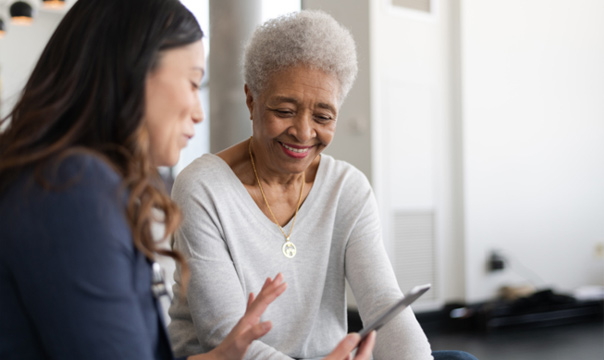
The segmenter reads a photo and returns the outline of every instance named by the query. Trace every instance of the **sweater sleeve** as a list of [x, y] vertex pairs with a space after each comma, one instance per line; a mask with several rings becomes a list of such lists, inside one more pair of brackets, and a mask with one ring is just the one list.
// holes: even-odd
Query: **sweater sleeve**
[[24, 194], [28, 194], [17, 207], [18, 212], [27, 216], [15, 216], [15, 228], [21, 232], [11, 247], [12, 254], [9, 263], [22, 310], [37, 335], [46, 357], [58, 359], [153, 359], [157, 354], [158, 325], [157, 314], [144, 313], [140, 301], [154, 301], [150, 293], [150, 276], [145, 257], [134, 249], [130, 231], [125, 219], [123, 201], [118, 200], [119, 176], [97, 159], [84, 158], [79, 161], [65, 161], [59, 172], [60, 187], [48, 192], [35, 185]]
[[[359, 191], [350, 191], [349, 194], [355, 194], [355, 208], [360, 210], [356, 213], [346, 252], [346, 275], [358, 305], [360, 316], [365, 324], [372, 322], [387, 308], [402, 297], [394, 272], [384, 247], [376, 202], [372, 191], [366, 179], [362, 177], [357, 184], [351, 185]], [[432, 359], [430, 345], [412, 311], [409, 307], [378, 331], [374, 355], [375, 359], [391, 359], [412, 360]]]
[[[176, 356], [182, 356], [208, 352], [219, 345], [245, 313], [247, 297], [229, 251], [221, 225], [220, 215], [214, 205], [217, 200], [213, 195], [223, 193], [227, 184], [216, 179], [208, 180], [215, 175], [191, 168], [181, 172], [174, 185], [172, 196], [183, 211], [183, 222], [174, 237], [174, 247], [183, 253], [187, 260], [191, 271], [186, 298], [176, 296], [170, 308], [171, 323], [168, 328]], [[245, 359], [292, 359], [263, 342], [257, 340], [252, 343], [246, 352]], [[175, 295], [181, 292], [179, 269], [177, 269]], [[211, 191], [207, 187], [208, 182], [212, 183]], [[197, 181], [200, 177], [204, 178], [204, 183]], [[261, 289], [252, 289], [255, 293]]]

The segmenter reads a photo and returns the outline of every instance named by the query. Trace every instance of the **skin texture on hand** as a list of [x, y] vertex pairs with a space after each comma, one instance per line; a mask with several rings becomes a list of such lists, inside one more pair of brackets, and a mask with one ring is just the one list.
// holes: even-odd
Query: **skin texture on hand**
[[188, 357], [188, 360], [228, 360], [243, 359], [244, 355], [252, 341], [260, 338], [270, 331], [272, 325], [270, 321], [260, 322], [261, 316], [270, 304], [280, 295], [285, 291], [287, 285], [283, 280], [283, 275], [279, 273], [274, 279], [267, 278], [262, 288], [257, 297], [250, 293], [246, 310], [244, 315], [229, 334], [220, 345], [208, 353]]

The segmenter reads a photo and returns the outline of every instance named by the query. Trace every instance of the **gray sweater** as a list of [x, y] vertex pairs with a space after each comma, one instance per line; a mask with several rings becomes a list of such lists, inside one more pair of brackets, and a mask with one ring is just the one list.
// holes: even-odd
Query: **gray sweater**
[[[347, 332], [345, 284], [347, 279], [358, 303], [360, 315], [365, 323], [372, 321], [386, 308], [402, 296], [382, 241], [380, 225], [374, 194], [365, 176], [350, 164], [323, 154], [312, 189], [300, 208], [291, 238], [297, 249], [296, 257], [289, 259], [280, 251], [285, 239], [278, 227], [260, 210], [243, 185], [227, 164], [217, 156], [208, 154], [192, 162], [176, 179], [172, 195], [183, 211], [184, 221], [175, 236], [175, 247], [185, 255], [191, 268], [191, 277], [186, 298], [181, 300], [177, 295], [169, 311], [172, 320], [168, 328], [175, 352], [179, 356], [209, 351], [220, 343], [245, 312], [247, 294], [259, 292], [265, 279], [282, 272], [289, 288], [264, 312], [263, 320], [271, 320], [274, 326], [269, 333], [251, 345], [245, 359], [311, 359], [324, 357], [331, 352]], [[375, 359], [432, 359], [430, 346], [411, 309], [407, 309], [379, 331], [374, 355]], [[180, 293], [180, 273], [176, 270], [174, 292]], [[291, 222], [283, 228], [289, 234]]]

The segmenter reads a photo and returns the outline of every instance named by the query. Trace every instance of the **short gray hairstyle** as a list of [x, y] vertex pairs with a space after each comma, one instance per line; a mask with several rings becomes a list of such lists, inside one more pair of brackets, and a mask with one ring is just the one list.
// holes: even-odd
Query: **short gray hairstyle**
[[340, 91], [338, 96], [339, 106], [343, 101], [351, 88], [357, 74], [358, 69], [355, 43], [349, 31], [341, 25], [332, 17], [323, 11], [313, 10], [303, 10], [269, 20], [256, 29], [245, 49], [243, 70], [245, 82], [253, 93], [257, 95], [263, 91], [270, 77], [273, 73], [288, 67], [299, 65], [321, 70], [336, 77], [339, 83]]

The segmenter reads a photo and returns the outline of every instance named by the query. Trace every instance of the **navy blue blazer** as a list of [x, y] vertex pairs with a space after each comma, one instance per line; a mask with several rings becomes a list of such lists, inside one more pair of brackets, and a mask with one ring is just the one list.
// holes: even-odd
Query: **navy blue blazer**
[[56, 171], [48, 171], [45, 177], [60, 186], [49, 191], [33, 180], [33, 172], [26, 173], [0, 196], [0, 359], [172, 359], [172, 354], [157, 302], [151, 291], [151, 264], [134, 246], [130, 230], [125, 217], [125, 192], [120, 190], [121, 177], [99, 159], [90, 155], [69, 156]]

